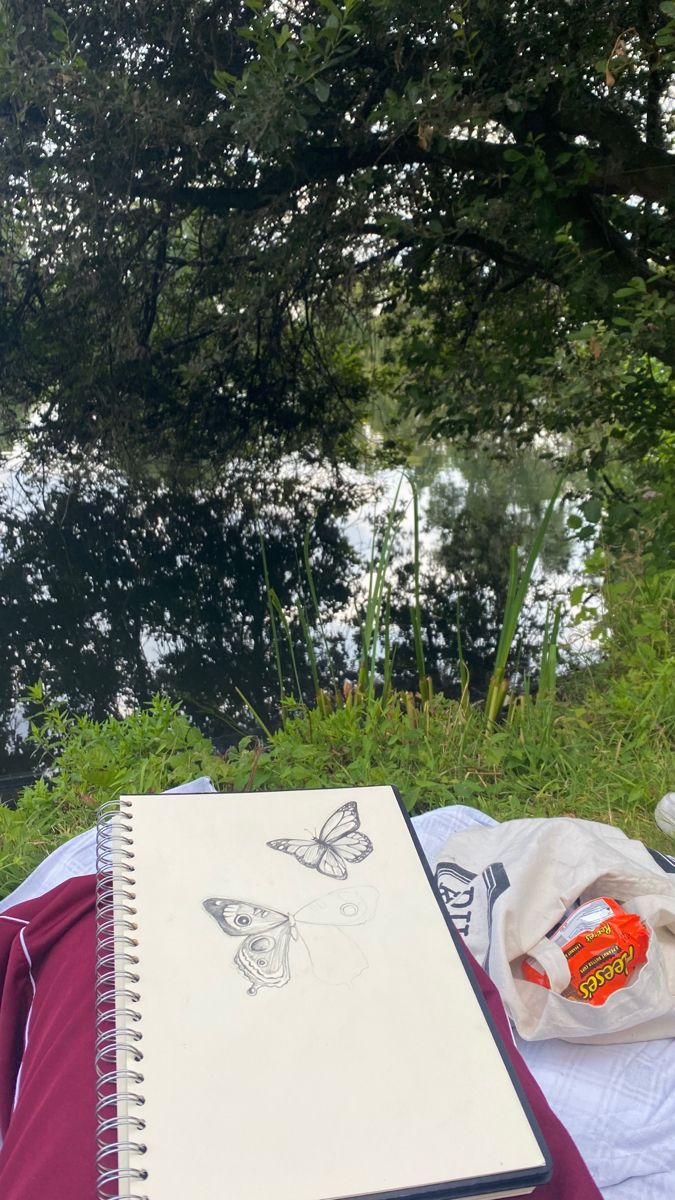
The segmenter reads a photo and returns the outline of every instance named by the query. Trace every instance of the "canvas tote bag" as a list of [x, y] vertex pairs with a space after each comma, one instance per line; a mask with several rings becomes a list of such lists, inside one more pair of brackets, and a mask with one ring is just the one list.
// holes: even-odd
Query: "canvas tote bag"
[[[551, 1038], [602, 1043], [648, 1040], [675, 1036], [675, 859], [650, 850], [611, 826], [570, 818], [512, 820], [491, 827], [479, 826], [451, 835], [434, 863], [436, 883], [453, 924], [496, 984], [506, 1009], [519, 1034], [528, 1041]], [[637, 913], [650, 930], [648, 961], [600, 1007], [561, 996], [571, 977], [564, 953], [545, 936], [576, 903], [600, 896], [613, 897], [628, 911]], [[551, 979], [551, 990], [522, 979], [521, 964], [527, 954], [534, 956]]]

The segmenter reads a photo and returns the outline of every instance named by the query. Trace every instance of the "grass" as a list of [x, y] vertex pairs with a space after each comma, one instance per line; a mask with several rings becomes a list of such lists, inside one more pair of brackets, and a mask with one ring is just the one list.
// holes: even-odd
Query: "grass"
[[[293, 618], [283, 610], [271, 586], [263, 553], [271, 632], [281, 692], [282, 728], [273, 734], [260, 722], [264, 740], [249, 736], [222, 757], [175, 706], [159, 696], [145, 709], [121, 720], [91, 721], [48, 703], [38, 683], [29, 696], [37, 715], [31, 728], [34, 748], [50, 768], [48, 776], [23, 791], [15, 811], [0, 807], [0, 897], [10, 891], [52, 848], [94, 823], [96, 806], [124, 792], [158, 792], [199, 775], [209, 775], [218, 791], [385, 784], [397, 785], [411, 813], [451, 803], [468, 803], [502, 820], [520, 817], [569, 815], [609, 823], [656, 848], [675, 853], [675, 842], [657, 828], [652, 817], [655, 804], [675, 783], [675, 570], [632, 575], [626, 568], [606, 588], [601, 633], [602, 656], [591, 666], [556, 682], [559, 610], [549, 620], [544, 638], [537, 696], [527, 684], [520, 695], [509, 689], [508, 657], [534, 564], [553, 510], [551, 503], [523, 569], [514, 552], [503, 634], [486, 705], [469, 704], [468, 678], [458, 643], [463, 688], [459, 702], [434, 693], [425, 674], [418, 589], [416, 584], [413, 626], [420, 679], [417, 693], [394, 690], [387, 576], [394, 536], [393, 508], [384, 527], [379, 555], [373, 547], [368, 595], [362, 629], [361, 664], [354, 683], [334, 679], [325, 690], [319, 681], [307, 609], [300, 603]], [[302, 700], [290, 620], [297, 619], [305, 636], [315, 694], [310, 704]], [[290, 652], [294, 695], [283, 695], [282, 646]], [[316, 616], [320, 608], [305, 546], [307, 585]]]
[[[575, 816], [610, 823], [660, 849], [674, 851], [675, 844], [654, 825], [653, 808], [675, 779], [675, 572], [645, 580], [624, 580], [609, 591], [616, 613], [602, 660], [565, 681], [556, 693], [551, 677], [537, 698], [512, 696], [505, 716], [495, 726], [482, 708], [436, 695], [427, 700], [395, 692], [371, 702], [354, 688], [328, 713], [308, 708], [288, 721], [261, 754], [243, 744], [235, 756], [240, 782], [249, 767], [249, 787], [296, 787], [386, 782], [397, 784], [410, 810], [416, 812], [451, 802], [471, 803], [501, 820], [525, 816]], [[548, 657], [556, 640], [550, 635]]]
[[[56, 773], [23, 791], [16, 812], [0, 808], [0, 895], [8, 893], [56, 844], [93, 824], [96, 805], [124, 791], [159, 791], [201, 774], [209, 774], [218, 790], [319, 787], [385, 782], [397, 785], [410, 811], [419, 812], [448, 803], [469, 803], [502, 820], [530, 816], [574, 816], [611, 823], [651, 846], [675, 853], [675, 842], [655, 827], [652, 808], [675, 781], [675, 571], [644, 579], [624, 579], [609, 589], [611, 635], [607, 638], [604, 658], [537, 699], [513, 697], [503, 719], [488, 728], [484, 709], [437, 695], [427, 697], [393, 691], [373, 696], [351, 684], [318, 707], [292, 705], [293, 713], [266, 742], [248, 736], [223, 758], [169, 701], [157, 697], [147, 709], [123, 719], [97, 723], [45, 704], [33, 728], [36, 748], [54, 758]], [[41, 692], [34, 688], [32, 701], [39, 704]]]

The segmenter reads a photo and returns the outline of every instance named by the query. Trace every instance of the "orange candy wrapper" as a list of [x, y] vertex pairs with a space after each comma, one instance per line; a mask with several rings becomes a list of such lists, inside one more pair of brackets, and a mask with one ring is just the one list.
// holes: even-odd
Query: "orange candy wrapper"
[[[570, 983], [562, 994], [569, 999], [601, 1006], [612, 993], [627, 983], [633, 973], [646, 961], [649, 941], [648, 931], [638, 916], [627, 912], [612, 898], [600, 897], [582, 904], [547, 936], [563, 951], [568, 963], [571, 976]], [[548, 988], [550, 984], [549, 978], [533, 959], [526, 957], [521, 967], [524, 979]]]

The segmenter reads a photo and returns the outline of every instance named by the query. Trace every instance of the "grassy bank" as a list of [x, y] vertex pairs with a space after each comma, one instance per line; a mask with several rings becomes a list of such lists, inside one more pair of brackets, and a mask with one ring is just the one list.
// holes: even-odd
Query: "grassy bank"
[[159, 791], [205, 773], [220, 790], [337, 786], [385, 782], [397, 785], [412, 813], [458, 801], [478, 807], [498, 818], [571, 815], [611, 823], [649, 844], [673, 853], [675, 843], [655, 827], [652, 809], [662, 794], [675, 786], [675, 570], [638, 579], [625, 576], [608, 590], [608, 629], [599, 661], [554, 685], [550, 677], [534, 700], [526, 694], [508, 700], [497, 721], [490, 719], [484, 708], [438, 695], [403, 693], [356, 683], [320, 695], [320, 703], [309, 708], [287, 702], [284, 727], [264, 742], [248, 736], [223, 758], [169, 701], [157, 698], [147, 709], [124, 718], [97, 723], [43, 703], [33, 731], [36, 750], [54, 765], [52, 775], [23, 791], [15, 812], [0, 808], [0, 896], [13, 888], [56, 844], [93, 824], [96, 805], [124, 791]]

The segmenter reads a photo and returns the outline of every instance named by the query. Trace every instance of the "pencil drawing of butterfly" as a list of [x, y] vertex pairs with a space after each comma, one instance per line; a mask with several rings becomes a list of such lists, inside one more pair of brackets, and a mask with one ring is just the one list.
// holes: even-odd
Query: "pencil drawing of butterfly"
[[328, 818], [315, 838], [308, 840], [282, 838], [266, 842], [269, 847], [294, 856], [303, 866], [314, 869], [332, 878], [346, 879], [348, 874], [346, 864], [359, 863], [373, 851], [373, 845], [369, 837], [359, 831], [360, 821], [356, 802], [350, 801], [338, 809]]
[[[378, 891], [372, 887], [340, 889], [307, 904], [292, 915], [236, 899], [208, 898], [202, 905], [227, 935], [243, 939], [234, 958], [234, 963], [249, 981], [248, 995], [255, 995], [261, 987], [284, 987], [290, 980], [290, 948], [292, 940], [304, 942], [312, 967], [317, 975], [326, 982], [343, 983], [351, 981], [367, 967], [367, 960], [353, 942], [343, 938], [339, 945], [324, 933], [331, 931], [340, 935], [345, 928], [362, 924], [373, 918], [378, 898]], [[323, 927], [322, 935], [308, 944], [308, 930], [310, 926]]]

